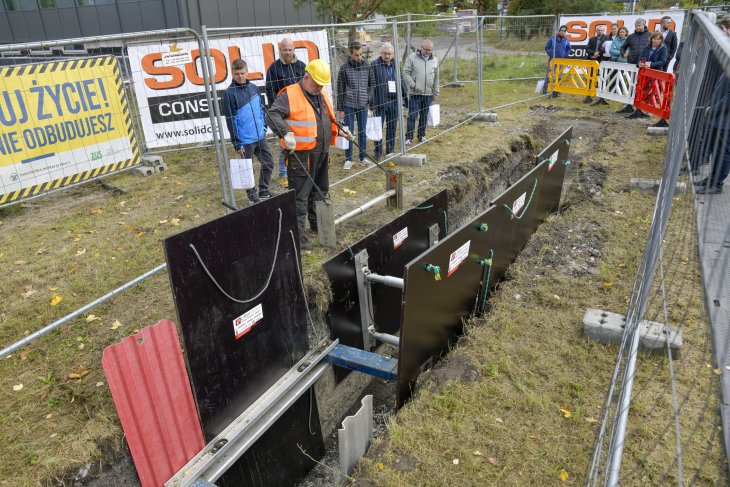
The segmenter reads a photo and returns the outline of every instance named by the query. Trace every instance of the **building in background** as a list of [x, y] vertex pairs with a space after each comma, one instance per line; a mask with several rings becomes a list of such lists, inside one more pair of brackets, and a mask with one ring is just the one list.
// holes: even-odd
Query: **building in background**
[[[200, 31], [201, 24], [211, 28], [220, 27], [263, 26], [314, 24], [324, 22], [310, 4], [298, 9], [293, 8], [293, 0], [59, 0], [0, 0], [0, 44], [10, 44], [37, 41], [52, 40], [185, 27]], [[65, 50], [84, 50], [82, 45], [68, 45]]]

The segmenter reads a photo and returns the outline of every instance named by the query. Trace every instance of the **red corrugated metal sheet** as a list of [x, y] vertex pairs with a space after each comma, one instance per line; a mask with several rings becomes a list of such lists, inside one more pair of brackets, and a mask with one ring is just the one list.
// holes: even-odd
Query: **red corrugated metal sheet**
[[168, 320], [162, 320], [157, 324], [143, 329], [140, 333], [127, 337], [123, 341], [104, 350], [102, 365], [143, 487], [161, 486], [203, 448], [205, 444], [180, 347], [175, 325]]

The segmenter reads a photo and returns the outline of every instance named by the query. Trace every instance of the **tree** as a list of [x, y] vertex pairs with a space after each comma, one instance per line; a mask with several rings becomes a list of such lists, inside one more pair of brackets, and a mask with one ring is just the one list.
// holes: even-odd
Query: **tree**
[[295, 0], [294, 6], [298, 8], [306, 4], [312, 4], [323, 18], [330, 17], [334, 23], [344, 23], [365, 20], [376, 13], [382, 13], [386, 15], [396, 15], [408, 13], [428, 13], [433, 11], [434, 3], [427, 0]]
[[529, 15], [550, 14], [555, 15], [577, 13], [591, 13], [608, 11], [612, 10], [612, 2], [607, 0], [511, 0], [509, 6], [509, 15]]

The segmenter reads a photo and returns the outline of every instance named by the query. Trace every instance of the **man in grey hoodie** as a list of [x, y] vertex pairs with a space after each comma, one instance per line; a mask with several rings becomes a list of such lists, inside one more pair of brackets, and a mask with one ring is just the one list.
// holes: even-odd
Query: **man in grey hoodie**
[[421, 44], [421, 49], [409, 55], [406, 60], [403, 70], [403, 79], [409, 91], [409, 97], [408, 106], [409, 110], [406, 135], [406, 145], [410, 145], [412, 140], [416, 118], [419, 118], [418, 130], [417, 134], [419, 143], [424, 140], [428, 113], [430, 105], [438, 99], [439, 93], [439, 62], [432, 53], [433, 49], [433, 42], [425, 38]]

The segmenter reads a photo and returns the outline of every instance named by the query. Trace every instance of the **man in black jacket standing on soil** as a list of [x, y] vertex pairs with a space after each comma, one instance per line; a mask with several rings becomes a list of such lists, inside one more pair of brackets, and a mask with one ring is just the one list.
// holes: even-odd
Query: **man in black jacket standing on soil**
[[[649, 40], [652, 34], [646, 28], [646, 19], [640, 18], [635, 21], [635, 32], [629, 35], [626, 40], [621, 49], [621, 55], [626, 59], [628, 64], [633, 65], [637, 65], [639, 58], [643, 49], [649, 44]], [[634, 110], [632, 105], [627, 105], [618, 113], [631, 113], [625, 118], [648, 118], [648, 115], [639, 110]]]
[[[605, 25], [597, 25], [595, 28], [595, 36], [589, 39], [586, 49], [586, 59], [599, 62], [600, 63], [602, 56], [601, 48], [606, 39], [605, 32]], [[583, 101], [587, 104], [592, 102], [592, 98], [589, 94]]]

